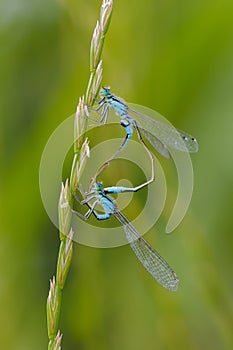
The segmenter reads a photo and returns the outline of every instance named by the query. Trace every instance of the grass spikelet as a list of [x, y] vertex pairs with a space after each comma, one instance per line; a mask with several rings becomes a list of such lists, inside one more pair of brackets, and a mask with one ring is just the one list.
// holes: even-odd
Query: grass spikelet
[[61, 343], [62, 335], [58, 328], [63, 290], [69, 270], [71, 262], [73, 249], [73, 231], [71, 225], [72, 209], [71, 211], [72, 203], [71, 192], [74, 193], [79, 184], [81, 174], [85, 166], [87, 160], [90, 156], [89, 143], [85, 135], [87, 123], [88, 111], [87, 106], [92, 106], [94, 103], [99, 90], [102, 79], [102, 61], [101, 59], [104, 41], [110, 22], [113, 4], [113, 0], [103, 0], [100, 13], [100, 18], [95, 27], [91, 43], [90, 54], [90, 75], [87, 90], [85, 95], [79, 99], [74, 122], [74, 154], [70, 177], [70, 185], [66, 179], [65, 185], [62, 183], [58, 206], [59, 222], [60, 244], [59, 252], [57, 262], [57, 269], [56, 276], [50, 282], [50, 287], [47, 302], [47, 323], [49, 343], [48, 350], [61, 350]]

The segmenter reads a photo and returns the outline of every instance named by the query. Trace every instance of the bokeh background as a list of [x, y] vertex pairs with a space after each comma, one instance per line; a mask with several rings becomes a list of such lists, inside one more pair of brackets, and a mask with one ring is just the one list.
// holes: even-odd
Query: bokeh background
[[[150, 350], [195, 349], [229, 350], [233, 348], [233, 253], [233, 222], [232, 217], [233, 199], [233, 163], [232, 158], [233, 134], [233, 2], [229, 0], [184, 1], [158, 0], [132, 1], [115, 0], [113, 15], [103, 54], [104, 64], [103, 85], [111, 85], [113, 91], [128, 101], [151, 107], [167, 117], [174, 125], [195, 135], [200, 145], [200, 152], [192, 156], [195, 178], [195, 185], [191, 206], [181, 225], [170, 235], [164, 234], [166, 223], [176, 191], [176, 180], [174, 167], [161, 157], [161, 162], [168, 178], [169, 197], [163, 214], [158, 223], [145, 236], [169, 262], [178, 274], [181, 282], [178, 293], [171, 293], [160, 287], [140, 265], [128, 246], [111, 249], [98, 249], [75, 244], [72, 264], [63, 295], [60, 328], [64, 335], [61, 349], [102, 349], [146, 349]], [[87, 0], [32, 0], [3, 0], [0, 4], [0, 32], [1, 44], [0, 67], [0, 108], [1, 124], [0, 151], [1, 181], [0, 226], [1, 230], [0, 299], [0, 329], [1, 349], [47, 349], [47, 338], [45, 305], [49, 286], [49, 280], [55, 272], [59, 241], [57, 230], [50, 221], [41, 202], [38, 178], [40, 158], [47, 139], [59, 123], [75, 111], [78, 99], [85, 91], [88, 79], [89, 49], [92, 33], [98, 17], [101, 1]], [[136, 211], [142, 207], [147, 193], [146, 189], [134, 196]], [[134, 183], [135, 167], [125, 164], [127, 176]], [[113, 185], [116, 180], [114, 167], [107, 171]], [[135, 181], [142, 181], [144, 175], [139, 172]], [[126, 214], [130, 217], [134, 214], [132, 205]], [[119, 134], [124, 134], [119, 125]], [[109, 138], [114, 134], [109, 129]]]

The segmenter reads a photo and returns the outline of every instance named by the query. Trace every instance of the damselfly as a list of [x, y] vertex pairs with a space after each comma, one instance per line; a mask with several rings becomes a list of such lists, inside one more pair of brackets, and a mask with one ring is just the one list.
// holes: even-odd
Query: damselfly
[[[98, 182], [93, 185], [91, 192], [90, 192], [85, 195], [86, 198], [81, 202], [75, 194], [75, 198], [84, 205], [84, 204], [88, 205], [89, 209], [87, 213], [83, 215], [75, 211], [74, 213], [86, 219], [90, 219], [91, 213], [95, 216], [97, 220], [108, 220], [113, 214], [118, 221], [122, 224], [126, 238], [130, 245], [136, 256], [144, 267], [152, 276], [159, 283], [165, 288], [171, 291], [177, 291], [179, 282], [177, 275], [164, 259], [160, 255], [137, 231], [127, 218], [117, 207], [116, 202], [107, 195], [112, 193], [135, 192], [139, 188], [117, 187], [109, 187], [103, 188], [102, 183]], [[104, 214], [97, 213], [96, 209], [97, 203], [104, 209]]]
[[142, 141], [141, 132], [157, 151], [168, 159], [170, 156], [168, 148], [170, 147], [176, 150], [193, 153], [198, 151], [198, 144], [196, 139], [192, 136], [182, 131], [175, 128], [170, 124], [166, 124], [148, 117], [148, 116], [130, 108], [124, 101], [111, 93], [109, 87], [103, 87], [100, 91], [101, 100], [98, 102], [98, 106], [95, 110], [101, 114], [100, 123], [107, 123], [109, 112], [109, 108], [113, 108], [116, 114], [120, 116], [121, 120], [121, 124], [126, 130], [126, 136], [121, 146], [111, 159], [115, 158], [124, 148], [131, 138], [133, 131], [133, 127], [135, 128], [140, 141]]

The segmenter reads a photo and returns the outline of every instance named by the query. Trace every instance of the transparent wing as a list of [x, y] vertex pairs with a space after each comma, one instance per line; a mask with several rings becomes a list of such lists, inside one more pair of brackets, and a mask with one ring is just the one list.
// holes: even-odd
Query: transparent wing
[[[142, 131], [142, 132], [148, 140], [154, 147], [153, 139], [156, 138], [163, 144], [172, 148], [180, 151], [194, 153], [198, 151], [198, 143], [196, 139], [192, 136], [187, 133], [182, 131], [175, 128], [170, 124], [167, 124], [148, 117], [147, 115], [143, 114], [132, 109], [130, 110], [134, 115], [139, 127]], [[155, 147], [158, 151], [162, 154], [159, 150]]]
[[176, 274], [173, 270], [168, 264], [159, 254], [155, 249], [151, 247], [149, 243], [141, 237], [141, 236], [134, 227], [128, 220], [120, 211], [116, 210], [114, 214], [118, 220], [122, 223], [125, 234], [128, 241], [132, 249], [139, 260], [145, 268], [152, 276], [159, 283], [165, 288], [171, 291], [177, 291], [179, 282], [179, 280]]
[[152, 145], [158, 152], [166, 158], [168, 159], [170, 158], [170, 154], [166, 146], [156, 137], [152, 134], [146, 130], [142, 128], [140, 128], [140, 131]]

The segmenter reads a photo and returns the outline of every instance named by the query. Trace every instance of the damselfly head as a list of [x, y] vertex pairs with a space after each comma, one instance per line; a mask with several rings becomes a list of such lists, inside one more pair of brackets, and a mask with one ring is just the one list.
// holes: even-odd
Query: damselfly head
[[108, 97], [110, 94], [110, 87], [102, 87], [100, 91], [100, 96], [101, 98]]
[[96, 182], [93, 187], [94, 187], [95, 190], [99, 192], [101, 192], [103, 188], [103, 186], [102, 182]]

